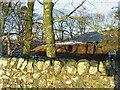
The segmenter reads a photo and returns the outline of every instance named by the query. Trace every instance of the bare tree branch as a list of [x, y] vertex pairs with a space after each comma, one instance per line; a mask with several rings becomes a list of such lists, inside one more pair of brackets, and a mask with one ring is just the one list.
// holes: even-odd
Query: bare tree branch
[[[74, 10], [67, 15], [60, 18], [56, 18], [60, 20], [54, 20], [53, 23], [61, 21], [69, 17], [70, 17], [71, 13], [72, 14], [80, 7], [84, 4], [86, 0], [83, 0]], [[44, 26], [44, 24], [41, 24], [38, 26], [39, 28]]]
[[[57, 11], [59, 12], [63, 15], [65, 15], [65, 13], [59, 10], [55, 9], [54, 8], [54, 12]], [[59, 19], [59, 18], [58, 17], [58, 19]]]
[[[7, 11], [4, 17], [3, 17], [1, 22], [2, 22], [0, 29], [1, 31], [4, 27], [4, 25], [7, 17], [12, 13], [16, 6], [17, 6], [18, 2], [17, 1], [15, 5], [14, 5], [10, 11], [9, 12], [9, 8]], [[11, 2], [10, 1], [10, 3], [11, 3]]]
[[72, 14], [80, 7], [84, 4], [86, 0], [83, 0], [82, 3], [81, 3], [71, 12], [67, 15], [63, 17], [62, 17], [58, 20], [52, 22], [58, 22], [63, 20], [67, 18]]
[[81, 7], [86, 0], [83, 0], [85, 1], [81, 1], [83, 2], [77, 6], [74, 10], [67, 15], [68, 17], [72, 14], [80, 7]]
[[38, 0], [37, 1], [42, 5], [44, 4]]
[[35, 23], [39, 24], [43, 24], [44, 23], [34, 21], [33, 24]]
[[60, 0], [56, 0], [54, 3], [54, 6], [58, 1]]

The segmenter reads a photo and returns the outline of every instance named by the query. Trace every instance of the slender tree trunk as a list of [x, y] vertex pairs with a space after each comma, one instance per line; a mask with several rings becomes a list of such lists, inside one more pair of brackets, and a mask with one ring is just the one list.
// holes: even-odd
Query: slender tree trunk
[[70, 38], [73, 38], [73, 31], [71, 27], [69, 28], [70, 30]]
[[[6, 11], [5, 15], [3, 17], [0, 24], [0, 56], [2, 56], [2, 33], [3, 33], [3, 29], [5, 24], [5, 22], [7, 18], [14, 11], [15, 6], [19, 3], [17, 1], [16, 4], [11, 8], [11, 10], [8, 9], [11, 7], [11, 2], [8, 3], [8, 6], [6, 6], [7, 7], [5, 11]], [[0, 13], [4, 13], [2, 12], [4, 10], [4, 8], [2, 8], [2, 6], [0, 7]], [[0, 4], [1, 5], [1, 4]], [[1, 16], [0, 17], [1, 17]]]
[[32, 3], [31, 0], [28, 0], [28, 4], [26, 18], [26, 24], [25, 37], [23, 49], [23, 55], [24, 57], [29, 56], [31, 47], [32, 34], [32, 30], [33, 20], [32, 21], [33, 14], [34, 0], [33, 1]]
[[[9, 7], [7, 6], [7, 9], [5, 10], [7, 10], [4, 16], [1, 21], [0, 30], [0, 56], [2, 56], [2, 50], [3, 52], [2, 47], [2, 43], [3, 45], [2, 40], [2, 36], [3, 30], [5, 23], [6, 20], [9, 14], [8, 15], [9, 11]], [[0, 13], [4, 13], [1, 11], [3, 11], [1, 7], [0, 10], [1, 12]], [[9, 5], [11, 3], [7, 4]]]
[[0, 58], [2, 55], [2, 33], [0, 29]]
[[44, 41], [44, 32], [42, 27], [42, 43], [44, 43], [43, 39]]
[[[2, 27], [0, 27], [0, 58], [2, 55]], [[0, 7], [0, 13], [2, 13], [2, 7]], [[2, 26], [2, 22], [0, 22], [0, 26]], [[3, 15], [0, 15], [0, 19], [2, 16]]]
[[4, 16], [1, 21], [0, 34], [0, 56], [2, 56], [2, 43], [3, 45], [2, 40], [2, 36], [3, 30], [7, 16]]
[[62, 32], [61, 41], [65, 40], [64, 39], [64, 31], [62, 27]]
[[52, 15], [53, 5], [52, 0], [44, 0], [44, 28], [45, 32], [46, 44], [47, 45], [46, 49], [46, 53], [47, 57], [51, 58], [55, 58], [56, 57], [55, 48], [55, 38], [53, 28], [53, 20]]
[[[2, 56], [2, 35], [3, 31], [2, 31], [4, 27], [7, 16], [3, 16], [5, 17], [2, 19], [0, 31], [0, 56]], [[10, 35], [8, 35], [6, 36], [7, 40], [7, 46], [8, 44], [7, 49], [8, 47], [7, 52], [7, 53], [10, 57], [11, 53], [11, 46], [10, 39]]]
[[0, 28], [0, 58], [2, 55], [2, 30]]
[[11, 48], [11, 44], [10, 35], [8, 35], [6, 36], [7, 40], [7, 53], [10, 57], [12, 55]]

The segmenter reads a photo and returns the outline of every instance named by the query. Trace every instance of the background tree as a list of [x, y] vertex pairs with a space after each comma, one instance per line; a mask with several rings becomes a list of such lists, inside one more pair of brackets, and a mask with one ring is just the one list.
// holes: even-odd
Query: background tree
[[[12, 3], [14, 2], [5, 2], [7, 3], [2, 2], [0, 3], [2, 7], [1, 10], [1, 21], [0, 34], [1, 34], [0, 41], [0, 46], [1, 50], [0, 51], [2, 56], [2, 37], [4, 34], [4, 32], [7, 33], [7, 36], [6, 37], [8, 41], [8, 52], [7, 52], [9, 56], [11, 51], [10, 46], [11, 48], [10, 43], [10, 32], [8, 30], [5, 32], [6, 28], [5, 30], [7, 23], [6, 22], [14, 10], [18, 3], [19, 2]], [[3, 29], [4, 29], [4, 30], [3, 31]]]
[[32, 33], [33, 19], [32, 21], [33, 15], [34, 1], [35, 0], [30, 1], [32, 0], [28, 0], [28, 3], [26, 17], [26, 23], [25, 36], [24, 44], [23, 49], [23, 56], [29, 56], [30, 54], [31, 47]]
[[105, 23], [103, 26], [104, 26], [103, 31], [101, 34], [105, 37], [100, 41], [99, 45], [102, 47], [101, 49], [108, 52], [114, 52], [115, 53], [118, 47], [118, 27], [117, 23], [118, 23], [115, 17], [113, 16], [115, 16], [115, 12], [111, 12], [107, 17], [107, 18], [104, 19]]
[[[26, 11], [26, 6], [23, 5], [25, 4], [20, 4], [20, 2], [18, 6], [15, 6], [18, 4], [13, 4], [17, 2], [12, 2], [12, 5], [11, 3], [10, 1], [10, 3], [11, 5], [8, 4], [5, 5], [11, 6], [10, 7], [7, 16], [9, 17], [1, 18], [1, 20], [5, 19], [6, 23], [5, 21], [5, 26], [3, 31], [6, 38], [7, 38], [8, 48], [8, 53], [9, 55], [12, 54], [13, 50], [12, 49], [16, 49], [17, 51], [16, 47], [21, 45], [20, 42], [23, 41], [24, 41], [23, 52], [23, 56], [26, 56], [30, 54], [31, 45], [31, 41], [34, 36], [36, 37], [37, 34], [36, 31], [39, 32], [41, 31], [42, 34], [42, 38], [44, 37], [44, 33], [43, 29], [42, 29], [44, 25], [42, 20], [39, 23], [39, 19], [36, 23], [35, 19], [37, 19], [36, 15], [34, 13], [34, 17], [33, 15], [33, 8], [30, 8], [33, 6], [34, 6], [34, 0], [33, 3], [31, 2], [32, 4], [30, 5], [29, 1], [28, 2], [27, 10]], [[57, 19], [55, 18], [53, 22], [56, 23], [54, 22], [58, 22], [64, 20], [66, 21], [63, 23], [66, 23], [68, 16], [69, 18], [71, 14], [72, 14], [83, 4], [85, 0], [74, 9], [69, 13]], [[65, 31], [63, 32], [61, 29], [62, 33], [61, 37], [62, 35], [62, 39], [63, 37], [67, 31], [67, 29], [66, 31], [65, 28], [66, 26], [63, 28]], [[15, 41], [11, 43], [11, 40], [15, 39], [15, 37], [17, 41]], [[6, 14], [3, 13], [3, 17], [4, 17], [4, 14], [6, 17]], [[30, 11], [31, 11], [31, 14], [30, 12], [28, 16], [28, 12]], [[1, 23], [1, 27], [2, 25], [4, 23]], [[12, 37], [11, 34], [14, 34]], [[28, 7], [30, 6], [31, 6], [29, 9]], [[5, 13], [6, 13], [7, 9], [6, 9]], [[54, 37], [54, 33], [53, 31], [53, 35]], [[56, 3], [55, 1], [54, 5]], [[34, 20], [33, 22], [33, 17], [34, 19]], [[29, 25], [26, 24], [29, 23]], [[13, 39], [10, 38], [13, 37]], [[51, 13], [53, 14], [52, 11]], [[46, 36], [47, 37], [48, 33]], [[54, 45], [53, 46], [55, 49]], [[7, 8], [6, 6], [5, 8]], [[26, 19], [25, 17], [26, 15]], [[34, 27], [33, 25], [34, 23]], [[38, 31], [39, 29], [40, 31]], [[14, 47], [15, 45], [15, 48]]]
[[[58, 22], [56, 22], [52, 25], [54, 26], [54, 30], [57, 42], [58, 41], [63, 41], [64, 40], [66, 29], [65, 31], [66, 23], [68, 20], [66, 19]], [[65, 10], [57, 10], [55, 9], [53, 14], [54, 16], [54, 18], [58, 18], [62, 17], [66, 15], [65, 12]], [[66, 11], [67, 13], [67, 10]]]
[[[87, 13], [88, 12], [82, 12], [86, 10], [83, 9], [81, 7], [79, 11], [78, 9], [77, 11], [76, 8], [72, 11], [76, 10], [75, 12], [74, 12], [72, 16], [72, 13], [70, 13], [69, 12], [69, 11], [64, 9], [58, 10], [55, 9], [54, 12], [54, 18], [58, 19], [58, 18], [66, 16], [68, 16], [67, 18], [61, 21], [57, 20], [60, 22], [55, 22], [54, 24], [55, 34], [57, 38], [57, 39], [62, 41], [69, 38], [72, 38], [77, 35], [80, 35], [80, 33], [84, 33], [86, 32], [86, 28], [84, 27], [88, 26], [85, 24], [89, 21], [88, 20], [87, 16], [88, 18]], [[81, 5], [80, 3], [79, 7]], [[68, 13], [69, 13], [68, 15], [67, 13]], [[69, 15], [71, 14], [71, 16]]]

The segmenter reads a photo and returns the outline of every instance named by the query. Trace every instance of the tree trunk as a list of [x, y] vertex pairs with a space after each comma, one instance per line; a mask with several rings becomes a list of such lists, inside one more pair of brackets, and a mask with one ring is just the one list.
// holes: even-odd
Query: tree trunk
[[62, 28], [62, 34], [61, 41], [65, 40], [64, 39], [64, 30]]
[[0, 33], [0, 56], [2, 56], [2, 31], [3, 33], [2, 29], [3, 30], [6, 18], [7, 17], [4, 17], [1, 22]]
[[0, 29], [0, 58], [2, 55], [2, 34]]
[[0, 31], [0, 58], [2, 55], [2, 28]]
[[46, 45], [47, 45], [46, 49], [46, 53], [47, 57], [51, 58], [55, 58], [56, 57], [55, 46], [55, 38], [53, 28], [53, 20], [52, 15], [53, 5], [52, 0], [44, 0], [44, 27], [45, 33]]
[[[3, 12], [1, 12], [5, 10], [6, 11], [5, 14], [2, 19], [0, 25], [0, 56], [2, 56], [2, 50], [3, 52], [2, 47], [2, 43], [3, 45], [2, 40], [2, 35], [5, 23], [5, 22], [7, 18], [12, 12], [17, 4], [17, 2], [14, 7], [10, 10], [9, 9], [11, 5], [11, 1], [10, 3], [9, 1], [8, 6], [5, 7], [7, 7], [6, 10], [3, 8], [2, 7], [1, 3], [0, 5], [1, 5], [0, 9], [0, 13], [4, 13]], [[2, 15], [1, 14], [1, 16], [2, 16]]]
[[26, 18], [26, 23], [25, 36], [24, 44], [23, 49], [23, 56], [26, 56], [24, 57], [29, 56], [31, 47], [32, 34], [32, 30], [33, 20], [32, 21], [33, 14], [34, 0], [33, 1], [32, 3], [31, 0], [28, 0], [28, 4]]
[[11, 44], [10, 35], [8, 35], [6, 36], [7, 42], [7, 55], [11, 56], [12, 55], [11, 48]]
[[[2, 43], [3, 45], [2, 40], [2, 36], [3, 30], [7, 16], [5, 15], [2, 19], [1, 22], [1, 23], [0, 27], [1, 25], [0, 30], [0, 58], [2, 55]], [[6, 15], [7, 13], [8, 13], [7, 11]]]

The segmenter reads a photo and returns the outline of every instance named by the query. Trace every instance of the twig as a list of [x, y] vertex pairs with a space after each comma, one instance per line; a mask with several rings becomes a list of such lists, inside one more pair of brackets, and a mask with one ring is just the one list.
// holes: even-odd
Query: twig
[[54, 3], [54, 6], [58, 1], [60, 0], [56, 0]]
[[38, 0], [37, 0], [41, 5], [45, 5], [43, 3]]
[[83, 0], [85, 1], [81, 1], [83, 2], [77, 6], [74, 10], [67, 15], [63, 17], [60, 18], [62, 19], [60, 19], [52, 22], [58, 22], [63, 20], [67, 18], [72, 14], [80, 7], [84, 4], [86, 0]]

